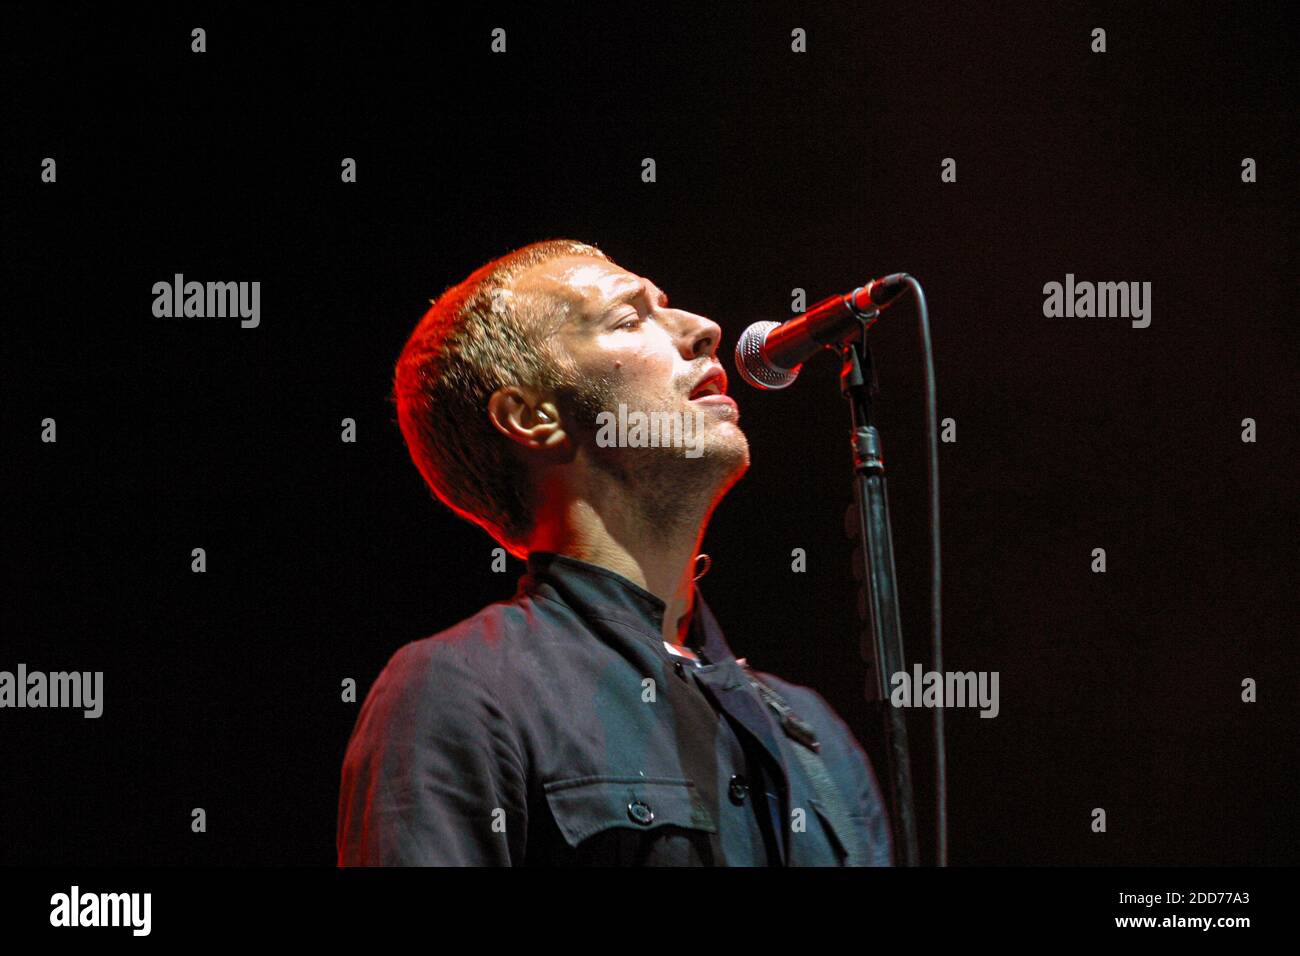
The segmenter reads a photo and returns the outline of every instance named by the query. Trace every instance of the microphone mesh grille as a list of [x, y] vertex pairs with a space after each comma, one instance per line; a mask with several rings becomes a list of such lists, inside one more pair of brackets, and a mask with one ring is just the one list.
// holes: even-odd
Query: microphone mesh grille
[[735, 354], [736, 367], [743, 379], [753, 386], [762, 390], [774, 390], [783, 388], [791, 384], [797, 376], [799, 369], [782, 369], [770, 363], [762, 354], [762, 348], [769, 332], [780, 324], [772, 321], [763, 321], [752, 324], [743, 332], [736, 345]]

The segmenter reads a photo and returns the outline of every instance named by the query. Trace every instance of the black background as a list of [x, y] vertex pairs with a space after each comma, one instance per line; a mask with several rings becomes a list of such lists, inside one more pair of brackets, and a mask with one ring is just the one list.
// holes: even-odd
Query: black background
[[[5, 597], [0, 669], [105, 671], [104, 716], [54, 710], [0, 711], [0, 863], [333, 863], [339, 766], [359, 705], [340, 702], [340, 681], [354, 677], [362, 696], [393, 651], [512, 593], [521, 565], [493, 575], [490, 538], [433, 503], [408, 457], [386, 398], [395, 356], [431, 298], [490, 258], [543, 237], [586, 240], [670, 292], [674, 304], [718, 320], [754, 464], [716, 512], [704, 546], [715, 562], [702, 586], [735, 651], [762, 669], [817, 688], [857, 730], [884, 771], [863, 702], [844, 508], [850, 498], [846, 416], [831, 358], [818, 359], [786, 393], [759, 394], [740, 383], [729, 353], [749, 321], [787, 316], [795, 286], [813, 302], [891, 270], [919, 276], [930, 300], [941, 418], [956, 419], [958, 442], [941, 446], [946, 669], [1000, 672], [1001, 715], [947, 711], [952, 863], [1297, 863], [1295, 669], [1295, 49], [1283, 10], [1252, 4], [813, 4], [424, 6], [420, 11], [229, 13], [199, 5], [146, 14], [74, 6], [6, 23], [4, 483]], [[928, 553], [921, 363], [912, 313], [900, 306], [873, 333], [908, 658], [928, 662]], [[151, 286], [179, 272], [198, 281], [261, 281], [262, 321], [153, 318]], [[1044, 282], [1151, 281], [1153, 321], [1043, 318]], [[909, 714], [925, 850], [932, 853], [931, 711]], [[508, 30], [508, 54], [488, 52], [495, 26]], [[792, 28], [808, 30], [808, 54], [789, 52]], [[1259, 681], [1259, 703], [1240, 702], [1242, 678]], [[357, 159], [358, 183], [340, 183], [342, 157]], [[58, 444], [39, 441], [42, 418], [57, 419]], [[39, 182], [45, 156], [58, 160], [58, 184]], [[206, 28], [208, 53], [190, 53], [192, 27]], [[207, 549], [207, 574], [190, 572], [191, 548]], [[1107, 29], [1108, 53], [1090, 53], [1092, 28]], [[1091, 808], [1107, 809], [1108, 833], [1091, 833]], [[342, 418], [357, 419], [359, 442], [339, 441]], [[1107, 549], [1108, 573], [1089, 571], [1093, 547]], [[957, 159], [958, 183], [940, 182], [942, 158]], [[789, 572], [794, 547], [807, 549], [808, 573]], [[190, 832], [191, 808], [207, 810], [208, 832]], [[1241, 443], [1242, 418], [1258, 421], [1258, 443]], [[1259, 182], [1240, 182], [1245, 156], [1258, 160]], [[658, 182], [641, 182], [642, 158], [656, 159]]]

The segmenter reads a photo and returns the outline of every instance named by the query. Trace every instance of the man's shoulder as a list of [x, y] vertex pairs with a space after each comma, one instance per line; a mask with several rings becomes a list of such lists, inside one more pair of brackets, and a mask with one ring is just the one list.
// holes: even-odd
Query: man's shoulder
[[491, 604], [441, 631], [403, 644], [390, 657], [372, 683], [363, 702], [349, 744], [349, 751], [361, 755], [370, 750], [401, 749], [403, 740], [415, 746], [431, 736], [458, 739], [475, 728], [511, 721], [516, 702], [528, 698], [528, 636], [533, 626], [527, 607], [512, 599]]
[[436, 633], [407, 642], [395, 651], [375, 682], [396, 689], [418, 690], [430, 684], [471, 681], [482, 684], [490, 684], [501, 678], [517, 659], [533, 624], [528, 603], [510, 599], [489, 604], [470, 616]]

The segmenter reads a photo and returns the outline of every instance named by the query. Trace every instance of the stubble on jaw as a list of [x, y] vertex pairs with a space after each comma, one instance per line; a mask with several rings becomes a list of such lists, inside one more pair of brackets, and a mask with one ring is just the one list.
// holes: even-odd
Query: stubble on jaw
[[[713, 411], [702, 411], [704, 432], [701, 456], [688, 459], [685, 447], [600, 448], [594, 441], [601, 412], [617, 413], [620, 402], [630, 410], [669, 409], [672, 397], [649, 403], [628, 394], [607, 376], [585, 377], [569, 372], [556, 390], [561, 412], [576, 428], [578, 439], [589, 453], [589, 459], [603, 478], [624, 493], [620, 496], [635, 508], [641, 524], [658, 535], [667, 537], [696, 532], [718, 499], [749, 469], [749, 446], [742, 433], [734, 441], [716, 433], [717, 425], [708, 420]], [[682, 414], [694, 416], [697, 410], [687, 406]]]

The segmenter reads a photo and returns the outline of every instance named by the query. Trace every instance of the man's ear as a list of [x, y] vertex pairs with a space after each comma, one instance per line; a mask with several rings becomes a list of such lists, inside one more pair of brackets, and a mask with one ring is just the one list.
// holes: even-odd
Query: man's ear
[[489, 399], [487, 407], [489, 418], [495, 428], [508, 438], [526, 448], [547, 449], [562, 445], [568, 438], [561, 423], [558, 409], [553, 401], [531, 390], [515, 386], [506, 386], [495, 391]]

